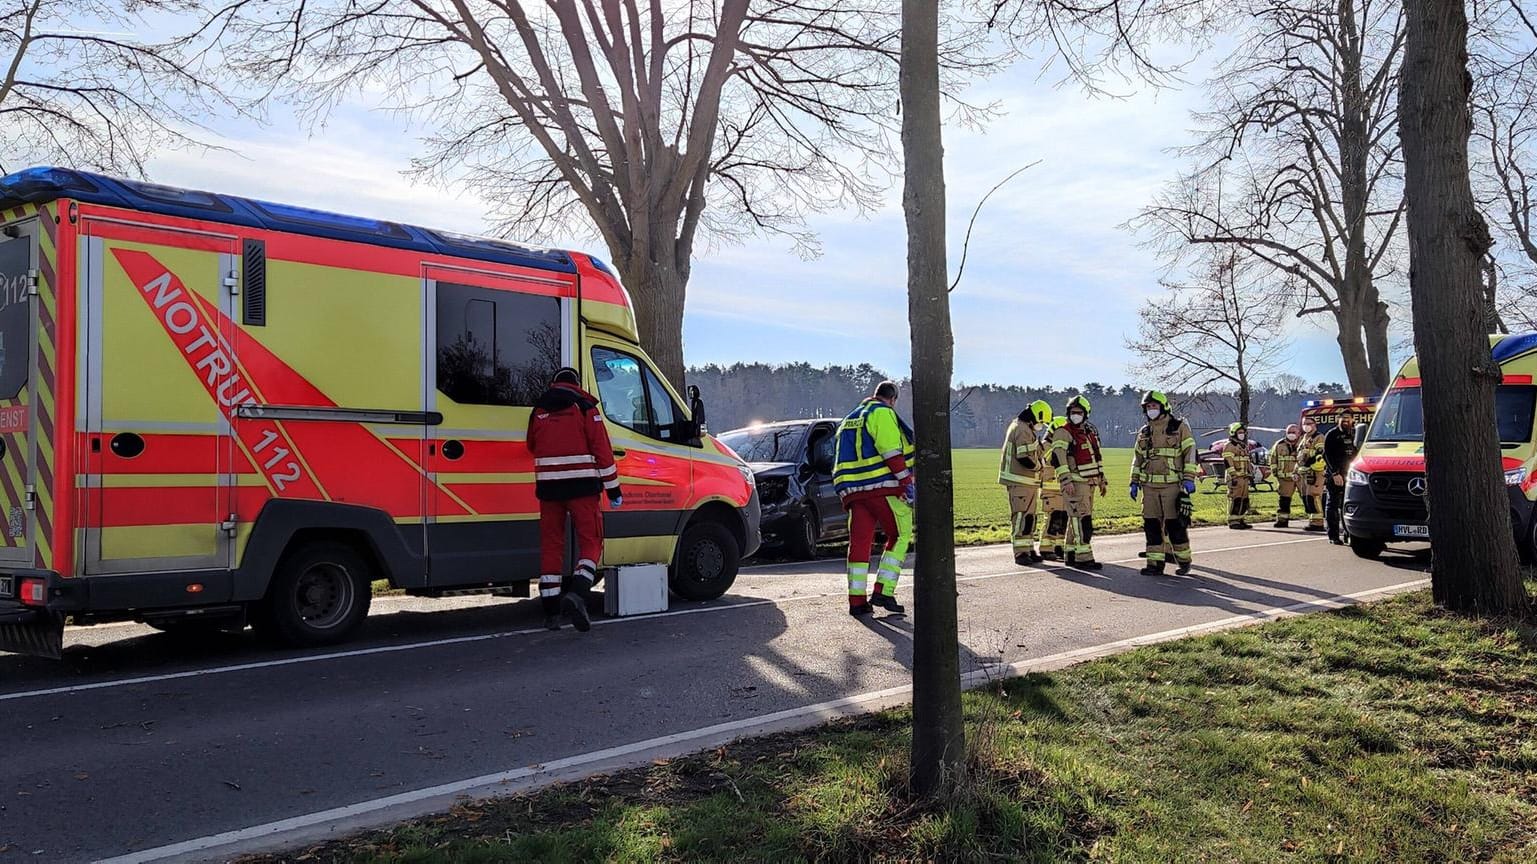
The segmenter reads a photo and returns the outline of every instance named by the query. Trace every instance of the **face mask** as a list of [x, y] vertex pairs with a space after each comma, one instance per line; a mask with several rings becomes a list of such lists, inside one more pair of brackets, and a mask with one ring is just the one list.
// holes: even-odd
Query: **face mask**
[[1159, 418], [1162, 412], [1160, 408], [1154, 407], [1146, 410], [1146, 415], [1149, 420], [1155, 420]]
[[1296, 441], [1299, 436], [1297, 433], [1288, 433], [1286, 437], [1291, 441]]
[[1076, 413], [1068, 415], [1070, 422], [1075, 425], [1081, 425], [1085, 419], [1085, 415]]
[[1313, 434], [1316, 430], [1316, 426], [1309, 424], [1311, 425], [1304, 426], [1304, 431], [1309, 434]]

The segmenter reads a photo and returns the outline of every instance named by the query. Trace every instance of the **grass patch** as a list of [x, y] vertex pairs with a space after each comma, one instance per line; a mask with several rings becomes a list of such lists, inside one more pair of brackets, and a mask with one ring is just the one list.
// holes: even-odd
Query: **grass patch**
[[1422, 592], [1380, 603], [1147, 648], [966, 694], [970, 769], [957, 803], [945, 808], [916, 805], [904, 793], [910, 715], [891, 711], [799, 733], [744, 741], [716, 751], [528, 795], [460, 807], [450, 814], [310, 849], [284, 860], [331, 862], [652, 861], [1244, 861], [1525, 862], [1537, 858], [1537, 635], [1530, 627], [1473, 621], [1439, 612]]

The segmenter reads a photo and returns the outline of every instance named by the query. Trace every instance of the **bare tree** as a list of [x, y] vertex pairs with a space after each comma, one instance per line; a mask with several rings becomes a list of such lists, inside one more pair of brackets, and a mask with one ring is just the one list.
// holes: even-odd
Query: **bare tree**
[[1537, 173], [1537, 64], [1529, 44], [1517, 38], [1524, 28], [1517, 3], [1495, 3], [1483, 5], [1479, 31], [1479, 51], [1471, 55], [1475, 73], [1471, 154], [1475, 198], [1501, 238], [1483, 261], [1485, 313], [1491, 333], [1510, 328], [1537, 329], [1537, 236], [1532, 231], [1537, 208], [1533, 178]]
[[1126, 347], [1140, 357], [1135, 374], [1160, 383], [1165, 390], [1198, 394], [1220, 388], [1236, 393], [1240, 422], [1249, 423], [1252, 393], [1263, 379], [1279, 370], [1287, 348], [1283, 317], [1284, 292], [1265, 280], [1274, 276], [1241, 249], [1228, 247], [1208, 255], [1197, 282], [1186, 284], [1165, 282], [1166, 295], [1147, 301], [1140, 312], [1137, 338], [1128, 340]]
[[1396, 135], [1397, 79], [1403, 44], [1402, 7], [1390, 0], [1265, 0], [1242, 10], [1254, 19], [1240, 45], [1210, 85], [1213, 108], [1195, 117], [1203, 132], [1198, 143], [1186, 151], [1198, 166], [1172, 184], [1132, 225], [1151, 234], [1151, 240], [1174, 264], [1204, 245], [1234, 246], [1269, 266], [1296, 288], [1297, 315], [1331, 315], [1349, 382], [1357, 394], [1381, 391], [1390, 376], [1389, 308], [1381, 282], [1397, 274], [1402, 195], [1400, 148]]
[[1430, 532], [1433, 546], [1432, 589], [1436, 601], [1447, 608], [1489, 614], [1525, 613], [1528, 600], [1518, 569], [1502, 476], [1501, 451], [1494, 414], [1494, 388], [1501, 378], [1484, 329], [1481, 263], [1491, 246], [1491, 236], [1472, 195], [1468, 156], [1471, 121], [1469, 99], [1472, 80], [1468, 70], [1468, 24], [1463, 0], [1406, 0], [1407, 32], [1399, 116], [1405, 163], [1411, 294], [1416, 348], [1421, 364]]
[[197, 146], [203, 117], [213, 108], [243, 108], [225, 95], [211, 75], [189, 58], [186, 43], [172, 37], [156, 43], [139, 37], [154, 16], [188, 13], [197, 7], [191, 0], [0, 0], [0, 175], [33, 164], [57, 164], [95, 170], [143, 175], [146, 158], [155, 146]]
[[[286, 88], [318, 120], [348, 93], [384, 90], [395, 107], [415, 112], [437, 128], [416, 168], [423, 176], [475, 189], [495, 203], [500, 232], [538, 241], [597, 230], [636, 302], [641, 339], [666, 374], [682, 380], [682, 319], [693, 254], [702, 236], [728, 240], [759, 232], [788, 238], [805, 253], [817, 249], [802, 220], [810, 212], [847, 207], [862, 211], [875, 206], [893, 168], [900, 17], [895, 4], [876, 0], [423, 0], [230, 0], [206, 29], [250, 77]], [[941, 49], [947, 81], [990, 64], [984, 41], [960, 14], [947, 17]], [[953, 101], [963, 121], [986, 113]]]

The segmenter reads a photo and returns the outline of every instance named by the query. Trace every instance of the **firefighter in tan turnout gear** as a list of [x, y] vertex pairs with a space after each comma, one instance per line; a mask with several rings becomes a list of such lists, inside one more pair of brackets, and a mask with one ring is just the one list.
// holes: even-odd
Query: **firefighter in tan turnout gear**
[[1298, 450], [1299, 470], [1299, 482], [1303, 498], [1304, 510], [1308, 517], [1307, 532], [1325, 532], [1323, 499], [1325, 480], [1325, 467], [1323, 451], [1323, 436], [1318, 433], [1316, 422], [1311, 418], [1304, 418]]
[[1269, 461], [1278, 484], [1279, 503], [1274, 527], [1289, 528], [1292, 499], [1298, 488], [1299, 457], [1301, 452], [1301, 430], [1295, 423], [1287, 427], [1283, 438], [1276, 441], [1269, 454]]
[[1038, 520], [1037, 535], [1041, 559], [1047, 561], [1062, 561], [1065, 556], [1064, 543], [1068, 518], [1060, 484], [1050, 459], [1052, 433], [1066, 424], [1067, 416], [1055, 415], [1052, 420], [1041, 443], [1041, 462], [1040, 467], [1041, 485], [1040, 512], [1045, 514], [1047, 518]]
[[1052, 436], [1051, 465], [1060, 483], [1067, 514], [1067, 524], [1064, 544], [1067, 565], [1089, 570], [1100, 570], [1103, 565], [1094, 560], [1092, 546], [1094, 493], [1106, 494], [1107, 484], [1103, 473], [1100, 441], [1097, 431], [1087, 420], [1091, 407], [1088, 399], [1080, 394], [1071, 398], [1066, 405], [1067, 424], [1055, 430]]
[[1141, 495], [1147, 562], [1140, 572], [1144, 575], [1163, 575], [1166, 564], [1166, 545], [1172, 549], [1178, 575], [1187, 575], [1193, 562], [1187, 527], [1180, 511], [1180, 497], [1193, 493], [1198, 470], [1195, 439], [1187, 423], [1173, 414], [1166, 396], [1157, 390], [1143, 394], [1142, 404], [1148, 423], [1139, 431], [1134, 448], [1130, 489], [1130, 497], [1135, 501]]
[[1048, 403], [1038, 399], [1020, 413], [1009, 425], [1002, 448], [999, 481], [1007, 489], [1011, 516], [1011, 539], [1015, 562], [1023, 566], [1044, 560], [1036, 548], [1036, 530], [1041, 501], [1042, 467], [1044, 460], [1043, 438], [1051, 430], [1052, 412]]
[[1230, 507], [1228, 522], [1229, 528], [1242, 530], [1252, 528], [1244, 518], [1249, 509], [1250, 487], [1252, 481], [1253, 463], [1250, 453], [1246, 426], [1239, 421], [1229, 425], [1229, 439], [1222, 452], [1226, 468], [1226, 477]]

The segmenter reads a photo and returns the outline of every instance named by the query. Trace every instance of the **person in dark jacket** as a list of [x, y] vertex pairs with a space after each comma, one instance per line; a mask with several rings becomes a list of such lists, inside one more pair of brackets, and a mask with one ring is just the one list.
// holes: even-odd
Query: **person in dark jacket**
[[[548, 629], [559, 630], [559, 615], [563, 611], [581, 633], [591, 629], [586, 603], [602, 557], [603, 533], [601, 499], [605, 493], [616, 510], [622, 504], [622, 497], [613, 450], [595, 398], [580, 388], [578, 372], [567, 367], [557, 371], [550, 387], [536, 401], [527, 431], [527, 445], [534, 461], [536, 497], [540, 500], [540, 595]], [[577, 560], [568, 579], [562, 579], [567, 518], [574, 526], [577, 542]]]
[[1341, 534], [1342, 512], [1347, 472], [1357, 453], [1354, 434], [1355, 420], [1353, 415], [1347, 413], [1341, 415], [1336, 426], [1325, 435], [1323, 448], [1326, 471], [1326, 492], [1325, 511], [1327, 531], [1330, 542], [1335, 545], [1343, 545]]

